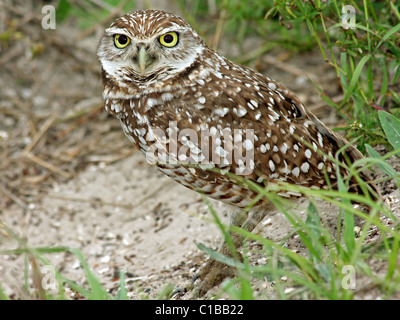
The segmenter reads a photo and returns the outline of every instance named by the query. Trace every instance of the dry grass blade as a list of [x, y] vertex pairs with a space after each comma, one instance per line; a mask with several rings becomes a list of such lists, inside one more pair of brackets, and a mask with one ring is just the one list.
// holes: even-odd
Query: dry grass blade
[[286, 72], [293, 74], [294, 76], [301, 77], [305, 77], [315, 82], [319, 80], [317, 76], [315, 74], [311, 73], [308, 72], [293, 65], [283, 62], [278, 59], [274, 57], [269, 55], [265, 55], [262, 59], [263, 59], [263, 61]]
[[36, 156], [31, 153], [26, 153], [25, 152], [24, 157], [37, 164], [51, 171], [64, 177], [65, 178], [71, 178], [72, 176], [71, 174], [55, 166]]
[[57, 167], [34, 155], [32, 152], [38, 142], [42, 139], [45, 134], [51, 127], [55, 122], [57, 118], [56, 115], [53, 115], [48, 118], [40, 129], [33, 138], [31, 144], [27, 145], [23, 152], [23, 156], [33, 162], [49, 170], [66, 178], [70, 178], [71, 174]]
[[32, 140], [32, 142], [28, 145], [26, 147], [23, 151], [24, 156], [25, 156], [31, 152], [40, 140], [44, 135], [50, 128], [54, 123], [57, 118], [54, 114], [49, 117], [40, 129], [35, 135]]
[[0, 184], [0, 192], [4, 194], [5, 196], [9, 198], [19, 206], [24, 209], [27, 210], [28, 210], [28, 205], [22, 200], [14, 194], [8, 190], [7, 189], [4, 185]]
[[173, 181], [168, 181], [162, 184], [152, 192], [135, 203], [131, 204], [114, 202], [110, 202], [104, 201], [100, 199], [86, 199], [68, 196], [59, 195], [53, 194], [46, 195], [45, 197], [50, 198], [62, 200], [71, 202], [96, 203], [97, 205], [108, 206], [123, 208], [133, 210], [138, 208], [142, 206], [147, 200], [152, 199], [161, 191], [172, 184], [173, 184]]

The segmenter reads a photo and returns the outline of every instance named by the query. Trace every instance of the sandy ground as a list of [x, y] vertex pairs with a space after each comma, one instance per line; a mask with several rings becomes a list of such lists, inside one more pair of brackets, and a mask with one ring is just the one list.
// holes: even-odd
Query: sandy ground
[[[15, 20], [15, 25], [11, 27], [11, 18], [2, 16], [1, 32], [9, 28], [21, 33], [8, 48], [3, 45], [0, 57], [1, 76], [0, 119], [0, 219], [31, 247], [71, 246], [81, 251], [105, 288], [115, 295], [119, 284], [117, 278], [121, 270], [125, 270], [130, 298], [137, 299], [143, 296], [156, 297], [164, 286], [170, 283], [176, 288], [185, 288], [207, 256], [197, 248], [196, 241], [213, 248], [218, 248], [221, 233], [213, 223], [207, 207], [199, 195], [173, 182], [149, 165], [139, 152], [135, 151], [124, 136], [117, 120], [107, 116], [102, 107], [99, 67], [95, 51], [103, 26], [99, 25], [86, 35], [70, 20], [52, 32], [40, 29], [40, 11], [29, 16], [29, 11], [20, 3], [7, 11]], [[316, 64], [318, 52], [290, 57], [284, 52], [277, 52], [275, 58], [291, 67], [290, 73], [259, 58], [257, 65], [265, 73], [283, 83], [296, 92], [328, 125], [337, 126], [339, 121], [329, 108], [325, 108], [317, 92], [304, 75], [313, 70], [313, 75], [327, 92], [337, 94], [338, 86], [332, 84], [335, 76], [327, 67]], [[0, 256], [0, 283], [6, 294], [15, 299], [32, 297], [23, 290], [25, 264], [24, 255], [4, 255]], [[64, 253], [45, 255], [56, 268], [68, 278], [83, 284], [86, 278], [75, 255]], [[280, 212], [271, 212], [256, 230], [273, 241], [279, 241], [291, 231], [290, 225]], [[394, 211], [399, 214], [399, 196], [392, 184], [387, 183], [384, 187], [384, 195], [392, 204]], [[2, 250], [16, 249], [19, 245], [4, 228], [0, 228], [0, 246]], [[336, 225], [337, 208], [323, 202], [320, 207], [325, 219]], [[213, 201], [213, 205], [223, 220], [227, 223], [229, 213], [220, 203]], [[237, 52], [230, 46], [222, 43], [221, 52]], [[285, 245], [296, 249], [296, 239], [294, 235]], [[251, 262], [262, 263], [262, 256], [253, 256]], [[71, 290], [66, 295], [71, 298], [80, 298]], [[33, 58], [31, 48], [36, 48], [39, 52]], [[394, 158], [393, 165], [399, 170], [400, 164]], [[366, 298], [377, 298], [372, 291]], [[274, 296], [273, 289], [268, 289], [270, 296]], [[10, 7], [13, 1], [5, 1]]]

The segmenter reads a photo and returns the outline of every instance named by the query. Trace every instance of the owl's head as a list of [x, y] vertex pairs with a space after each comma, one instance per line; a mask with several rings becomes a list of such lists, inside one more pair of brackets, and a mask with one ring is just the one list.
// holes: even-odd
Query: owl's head
[[115, 20], [105, 33], [101, 40], [98, 51], [98, 55], [103, 69], [103, 77], [113, 82], [120, 87], [129, 88], [132, 94], [135, 90], [142, 90], [151, 87], [172, 77], [178, 76], [193, 64], [206, 46], [204, 42], [185, 20], [173, 14], [158, 10], [144, 10], [127, 14]]

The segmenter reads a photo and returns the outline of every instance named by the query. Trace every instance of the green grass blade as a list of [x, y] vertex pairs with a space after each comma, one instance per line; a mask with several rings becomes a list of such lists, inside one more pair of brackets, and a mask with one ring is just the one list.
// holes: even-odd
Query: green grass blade
[[358, 82], [362, 71], [365, 64], [371, 57], [370, 53], [361, 59], [356, 68], [354, 71], [353, 75], [350, 82], [349, 87], [341, 104], [340, 105], [341, 108], [347, 101], [353, 92]]
[[230, 257], [228, 257], [222, 254], [221, 253], [210, 248], [201, 243], [196, 243], [197, 247], [208, 255], [213, 259], [232, 267], [240, 268], [242, 263]]
[[126, 287], [125, 284], [125, 271], [123, 270], [121, 270], [120, 275], [120, 286], [119, 290], [116, 295], [115, 294], [114, 300], [128, 300]]
[[200, 243], [197, 243], [198, 248], [203, 251], [213, 259], [235, 268], [238, 270], [238, 280], [240, 284], [240, 289], [238, 289], [229, 282], [223, 286], [223, 290], [227, 292], [231, 297], [232, 299], [249, 300], [254, 300], [250, 279], [251, 269], [245, 254], [244, 257], [244, 261], [243, 263], [234, 258], [228, 257], [224, 255], [217, 251], [211, 249]]
[[290, 260], [298, 269], [297, 271], [292, 273], [290, 271], [268, 265], [259, 267], [252, 267], [253, 272], [268, 274], [275, 274], [276, 277], [287, 276], [296, 282], [309, 288], [315, 293], [325, 297], [330, 295], [324, 284], [321, 282], [319, 274], [315, 267], [314, 263], [306, 258], [301, 256], [287, 248], [280, 245], [272, 241], [237, 227], [231, 227], [234, 231], [258, 242], [266, 248], [269, 248], [275, 250]]
[[273, 241], [266, 239], [262, 237], [240, 228], [233, 226], [232, 225], [232, 229], [236, 232], [244, 236], [257, 241], [266, 247], [271, 248], [277, 250], [285, 255], [302, 270], [304, 270], [307, 275], [312, 278], [318, 277], [313, 268], [313, 263], [307, 259], [293, 252], [289, 249], [281, 246]]
[[[378, 110], [378, 116], [381, 123], [383, 129], [388, 140], [395, 150], [400, 149], [400, 119], [397, 118], [389, 113], [382, 110]], [[400, 156], [400, 151], [398, 154], [399, 158]]]
[[380, 95], [382, 98], [380, 102], [380, 105], [384, 105], [386, 96], [386, 94], [388, 91], [388, 72], [387, 67], [385, 61], [385, 59], [381, 59], [381, 62], [383, 74], [382, 84], [381, 86]]
[[[342, 201], [344, 205], [344, 210], [343, 221], [343, 234], [344, 240], [348, 255], [350, 256], [353, 251], [355, 246], [354, 231], [354, 219], [353, 215], [351, 211], [347, 209], [352, 207], [350, 200], [344, 197], [343, 196]], [[336, 170], [338, 189], [339, 192], [348, 193], [347, 188], [340, 173], [340, 168], [341, 167], [337, 166]]]
[[388, 266], [388, 270], [386, 275], [386, 279], [389, 283], [391, 281], [395, 271], [399, 269], [398, 262], [399, 244], [399, 240], [397, 239], [393, 239], [392, 246], [388, 253], [388, 262], [389, 262]]
[[90, 295], [89, 293], [88, 299], [93, 300], [105, 300], [111, 298], [107, 291], [103, 288], [101, 284], [90, 268], [86, 260], [80, 250], [74, 248], [70, 248], [69, 251], [75, 255], [78, 259], [82, 267], [86, 274], [90, 290]]
[[240, 284], [240, 300], [254, 300], [253, 291], [252, 286], [250, 281], [251, 277], [250, 264], [249, 266], [248, 255], [248, 248], [245, 244], [243, 254], [243, 268], [242, 270], [238, 269], [238, 276]]
[[174, 291], [174, 286], [170, 283], [168, 283], [164, 286], [163, 286], [158, 295], [156, 299], [157, 300], [166, 300], [170, 298], [173, 291]]
[[379, 153], [373, 149], [370, 145], [366, 144], [366, 149], [369, 155], [373, 158], [378, 160], [380, 161], [377, 161], [376, 165], [389, 176], [395, 179], [399, 182], [400, 182], [400, 175], [390, 164], [383, 160]]
[[347, 53], [345, 52], [341, 52], [340, 55], [340, 61], [341, 69], [339, 69], [340, 82], [345, 93], [346, 91], [347, 93], [349, 86], [347, 79], [351, 77], [348, 76], [350, 71], [347, 61]]
[[0, 300], [9, 300], [9, 298], [7, 294], [5, 292], [2, 286], [0, 284]]
[[384, 35], [382, 39], [374, 49], [376, 51], [382, 44], [383, 43], [388, 39], [395, 33], [400, 31], [400, 24], [398, 24], [392, 28]]
[[[310, 252], [310, 258], [314, 258], [314, 262], [321, 261], [323, 252], [322, 243], [321, 245], [320, 239], [322, 235], [321, 230], [322, 230], [319, 215], [316, 207], [311, 200], [307, 209], [307, 215], [305, 225], [307, 227], [308, 231], [307, 237], [310, 238], [310, 244], [314, 250]], [[314, 253], [318, 253], [316, 257]]]

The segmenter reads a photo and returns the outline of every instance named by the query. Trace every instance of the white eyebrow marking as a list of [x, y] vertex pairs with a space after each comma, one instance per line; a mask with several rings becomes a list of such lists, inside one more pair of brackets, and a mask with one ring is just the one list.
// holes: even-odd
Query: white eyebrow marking
[[110, 36], [117, 34], [122, 34], [131, 37], [130, 33], [125, 29], [127, 28], [107, 28], [105, 31], [106, 34]]

